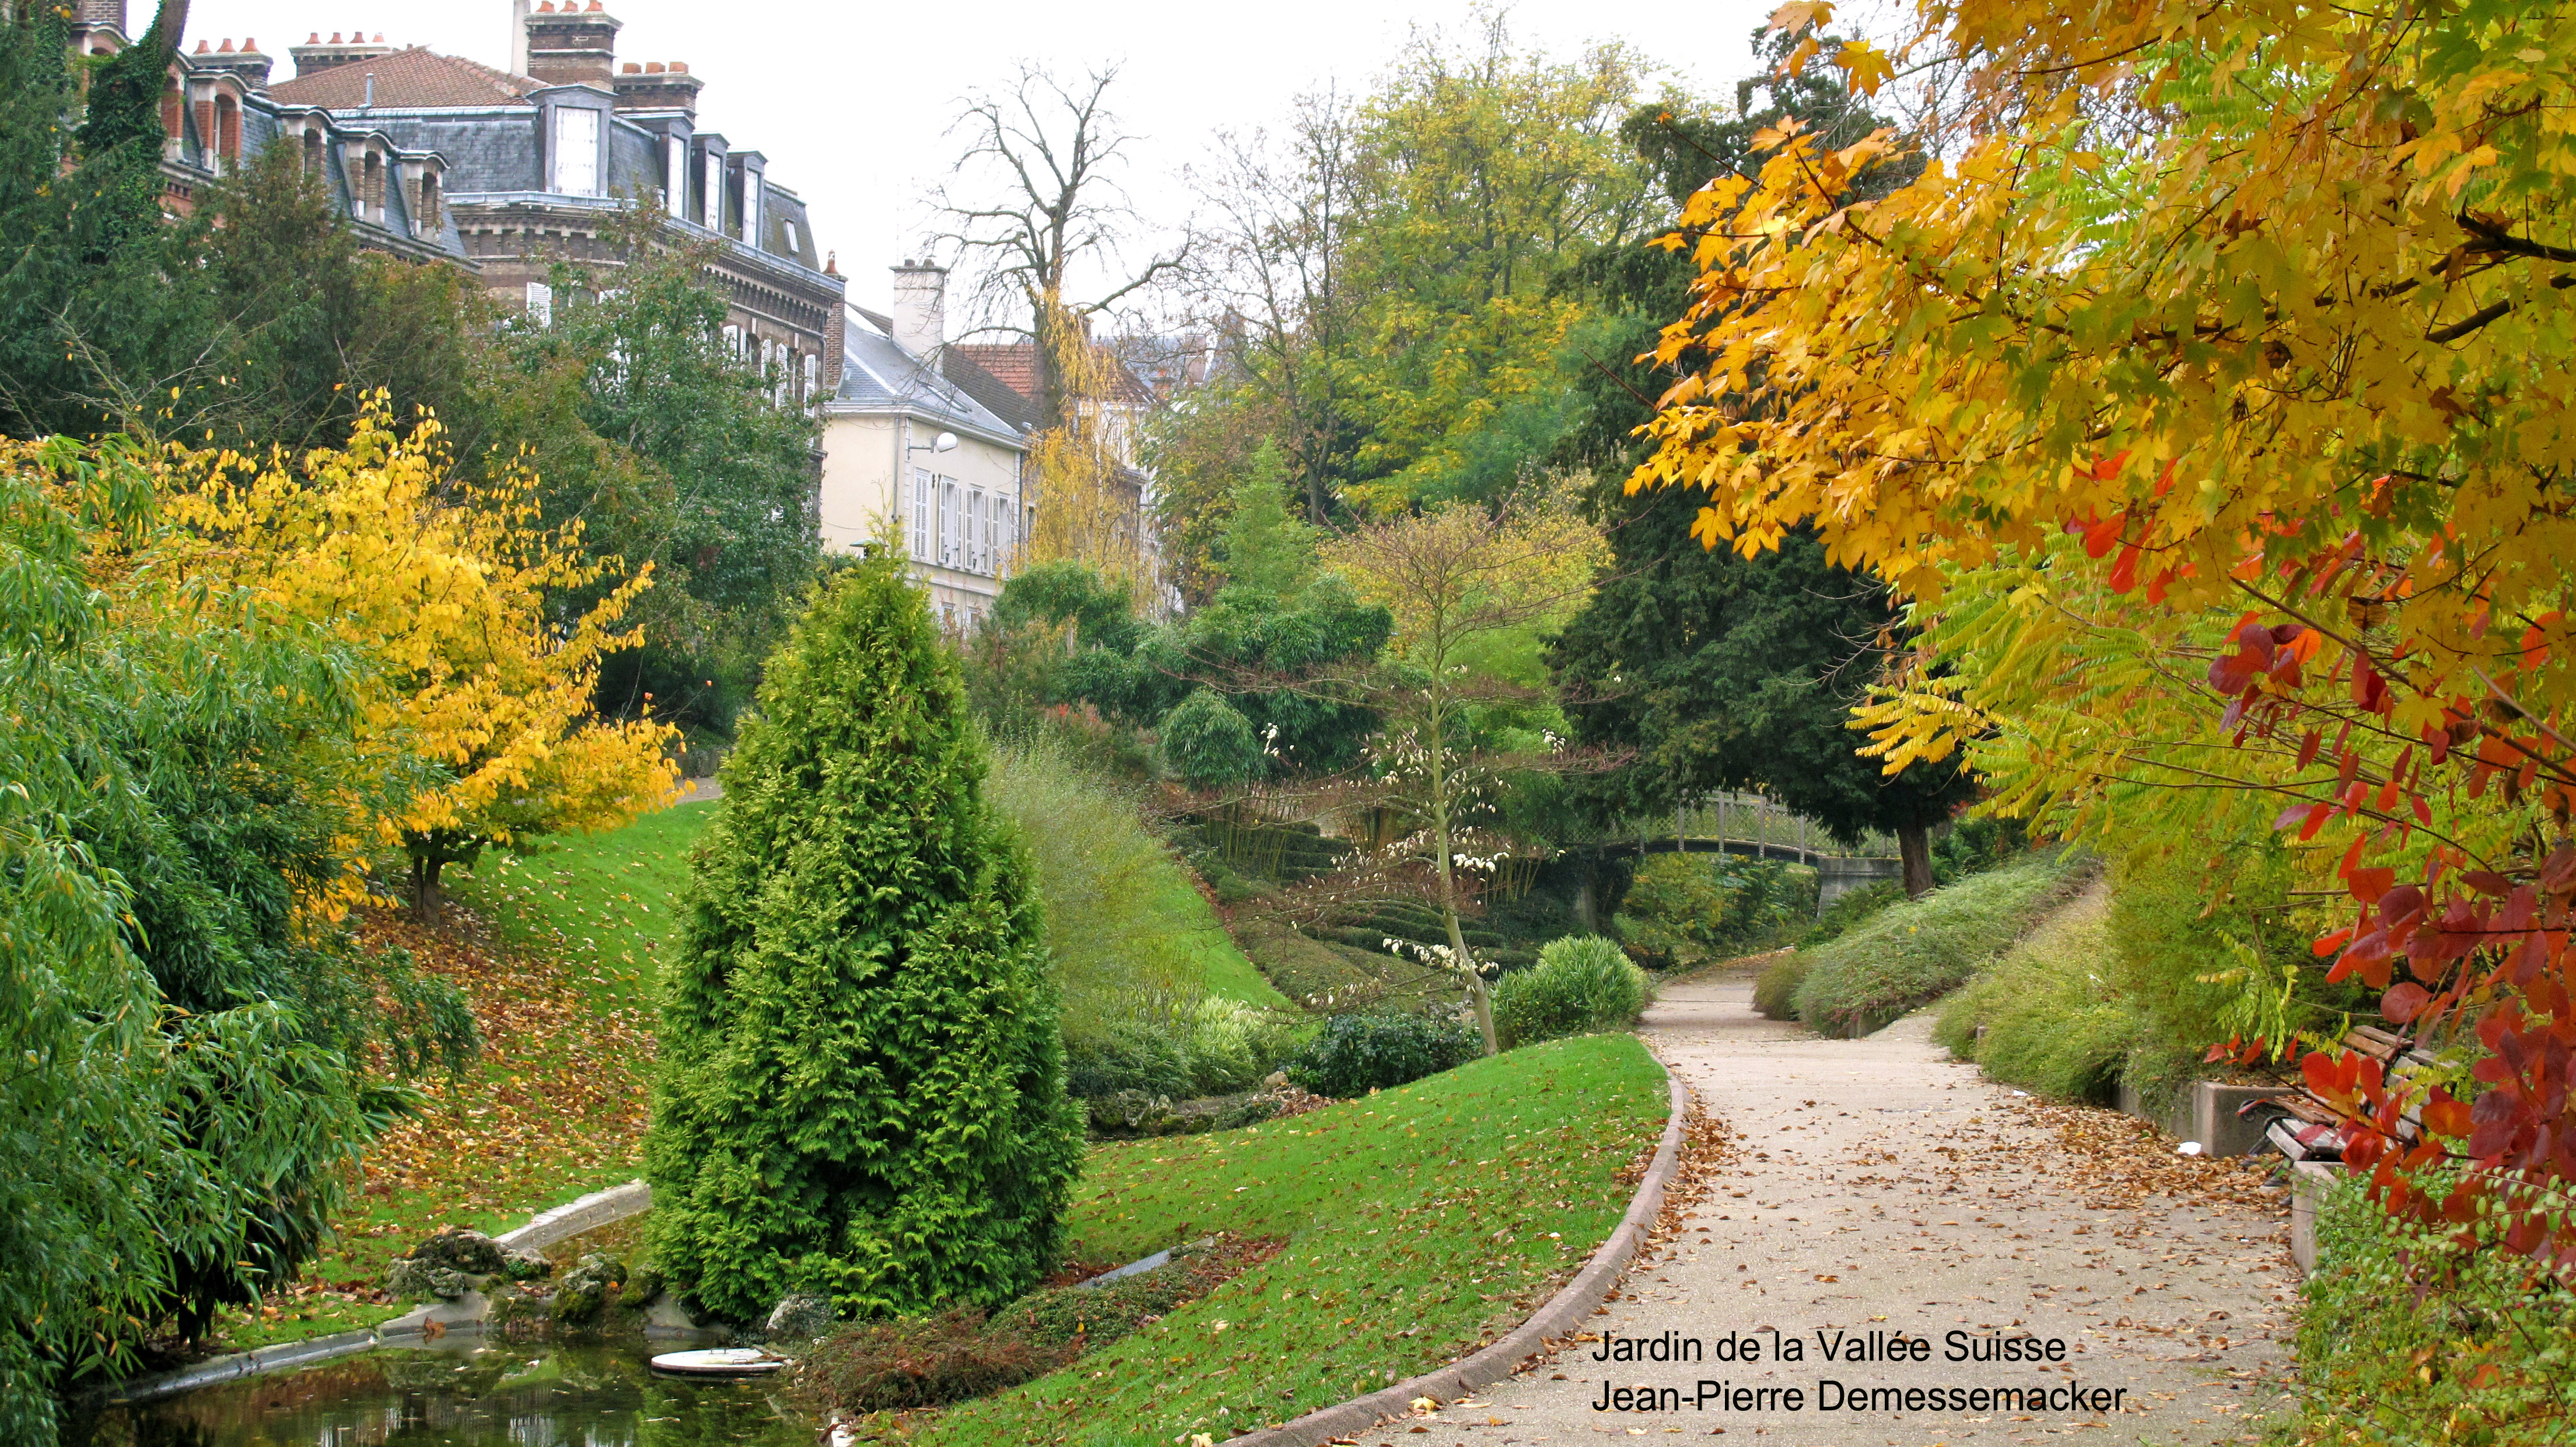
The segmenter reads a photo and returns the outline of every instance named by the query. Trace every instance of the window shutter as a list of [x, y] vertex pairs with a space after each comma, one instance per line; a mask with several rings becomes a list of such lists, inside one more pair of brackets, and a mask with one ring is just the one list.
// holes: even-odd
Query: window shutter
[[929, 527], [931, 502], [929, 474], [917, 468], [914, 472], [910, 523], [912, 556], [917, 560], [926, 562], [931, 560]]
[[531, 282], [526, 285], [525, 315], [538, 326], [550, 326], [553, 297], [552, 288], [545, 283]]

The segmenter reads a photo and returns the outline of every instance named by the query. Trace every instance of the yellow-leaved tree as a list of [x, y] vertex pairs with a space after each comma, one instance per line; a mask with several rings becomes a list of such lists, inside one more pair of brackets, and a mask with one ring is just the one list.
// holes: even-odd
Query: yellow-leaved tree
[[374, 663], [362, 686], [369, 746], [425, 761], [433, 771], [400, 814], [379, 818], [382, 845], [399, 844], [409, 857], [415, 910], [435, 919], [443, 867], [541, 834], [613, 828], [665, 802], [677, 774], [667, 755], [677, 730], [651, 721], [606, 722], [593, 715], [592, 698], [601, 658], [633, 641], [619, 620], [651, 582], [649, 563], [570, 616], [554, 616], [548, 599], [601, 583], [607, 566], [583, 559], [577, 524], [553, 530], [540, 523], [535, 478], [521, 471], [481, 487], [454, 482], [435, 419], [398, 432], [380, 399], [363, 412], [346, 447], [256, 458], [227, 451], [171, 450], [160, 463], [174, 579], [202, 577], [245, 588], [289, 614], [324, 625]]
[[[1656, 352], [1683, 373], [1651, 430], [1661, 446], [1631, 484], [1705, 489], [1697, 535], [1751, 553], [1809, 525], [1838, 563], [1874, 569], [1917, 599], [1932, 664], [1874, 716], [1892, 764], [1969, 745], [2015, 807], [2103, 836], [2144, 829], [2177, 844], [2250, 817], [2282, 835], [2310, 889], [2340, 892], [2316, 944], [2334, 979], [2369, 987], [2390, 1023], [2456, 1050], [2454, 1070], [2395, 1081], [2330, 1038], [2297, 1043], [2309, 1084], [2348, 1113], [2357, 1161], [2391, 1208], [2457, 1224], [2501, 1200], [2514, 1249], [2575, 1263], [2576, 1099], [2568, 1090], [2576, 1017], [2566, 915], [2576, 896], [2576, 749], [2560, 726], [2576, 695], [2576, 416], [2575, 13], [2531, 0], [2469, 6], [2153, 0], [2113, 8], [2058, 0], [1919, 0], [1914, 37], [1892, 54], [1856, 41], [1828, 57], [1865, 90], [1904, 66], [1946, 66], [1962, 99], [1915, 182], [1880, 200], [1856, 199], [1850, 181], [1894, 136], [1831, 151], [1784, 127], [1757, 176], [1720, 179], [1693, 199], [1675, 238], [1699, 264], [1691, 306]], [[1821, 27], [1829, 5], [1784, 6], [1780, 27]], [[2462, 1168], [2428, 1195], [2417, 1166]]]

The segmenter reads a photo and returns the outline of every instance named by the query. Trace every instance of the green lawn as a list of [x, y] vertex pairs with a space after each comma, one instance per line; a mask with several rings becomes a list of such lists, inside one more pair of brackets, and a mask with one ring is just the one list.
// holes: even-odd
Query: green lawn
[[507, 948], [561, 961], [585, 981], [608, 1007], [649, 1006], [657, 956], [669, 949], [688, 872], [689, 853], [717, 805], [700, 801], [657, 811], [621, 829], [593, 835], [562, 835], [536, 841], [524, 852], [494, 850], [468, 875], [451, 875], [453, 894], [491, 924]]
[[[471, 874], [455, 877], [453, 893], [493, 925], [505, 946], [565, 961], [612, 1007], [649, 1003], [657, 958], [668, 950], [688, 872], [688, 855], [716, 805], [692, 802], [659, 812], [615, 832], [545, 839], [524, 853], [493, 851]], [[1233, 942], [1182, 866], [1175, 860], [1164, 873], [1147, 905], [1158, 930], [1178, 936], [1182, 952], [1200, 960], [1210, 993], [1254, 1006], [1294, 1008]]]
[[1278, 1422], [1449, 1362], [1524, 1318], [1614, 1230], [1631, 1193], [1616, 1175], [1655, 1143], [1668, 1110], [1664, 1073], [1633, 1036], [1591, 1036], [1529, 1047], [1323, 1111], [1247, 1130], [1107, 1145], [1091, 1155], [1069, 1224], [1070, 1251], [1084, 1261], [1126, 1260], [1214, 1230], [1287, 1240], [1278, 1256], [1143, 1331], [1037, 1382], [947, 1411], [918, 1432], [927, 1444], [1139, 1444]]
[[1151, 911], [1179, 934], [1181, 952], [1200, 961], [1209, 993], [1225, 999], [1259, 1007], [1295, 1010], [1295, 1004], [1266, 978], [1231, 938], [1217, 918], [1212, 905], [1197, 890], [1184, 866], [1174, 861], [1151, 901]]

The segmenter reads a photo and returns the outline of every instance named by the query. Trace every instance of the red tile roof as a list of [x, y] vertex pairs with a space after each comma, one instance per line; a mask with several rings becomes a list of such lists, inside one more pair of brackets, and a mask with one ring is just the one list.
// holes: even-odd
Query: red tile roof
[[[963, 355], [1034, 405], [1037, 401], [1037, 385], [1035, 343], [1028, 342], [1000, 344], [952, 344], [949, 350]], [[1150, 408], [1156, 403], [1156, 396], [1112, 350], [1103, 346], [1095, 348], [1101, 360], [1114, 370], [1114, 383], [1124, 395], [1122, 400], [1131, 407]]]
[[950, 349], [972, 362], [1032, 403], [1037, 401], [1036, 355], [1034, 343], [1022, 342], [1002, 344], [952, 344]]
[[386, 55], [339, 66], [274, 85], [269, 93], [281, 104], [319, 106], [336, 110], [359, 108], [367, 103], [368, 74], [374, 74], [374, 105], [390, 108], [511, 105], [527, 105], [526, 96], [544, 83], [508, 73], [465, 59], [414, 46]]

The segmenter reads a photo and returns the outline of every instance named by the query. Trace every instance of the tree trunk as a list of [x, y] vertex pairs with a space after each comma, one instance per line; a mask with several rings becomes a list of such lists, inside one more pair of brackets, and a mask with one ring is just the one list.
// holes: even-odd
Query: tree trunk
[[442, 905], [440, 878], [444, 860], [417, 856], [412, 860], [413, 916], [417, 923], [433, 929], [439, 925]]
[[1445, 743], [1441, 720], [1435, 710], [1427, 729], [1431, 798], [1443, 922], [1447, 933], [1453, 966], [1463, 973], [1487, 1057], [1500, 1054], [1489, 992], [1463, 938], [1457, 910], [1449, 804], [1446, 794]]
[[1929, 852], [1929, 833], [1927, 827], [1919, 824], [1908, 824], [1899, 827], [1896, 832], [1900, 848], [1903, 884], [1909, 898], [1917, 898], [1932, 888], [1934, 883]]

